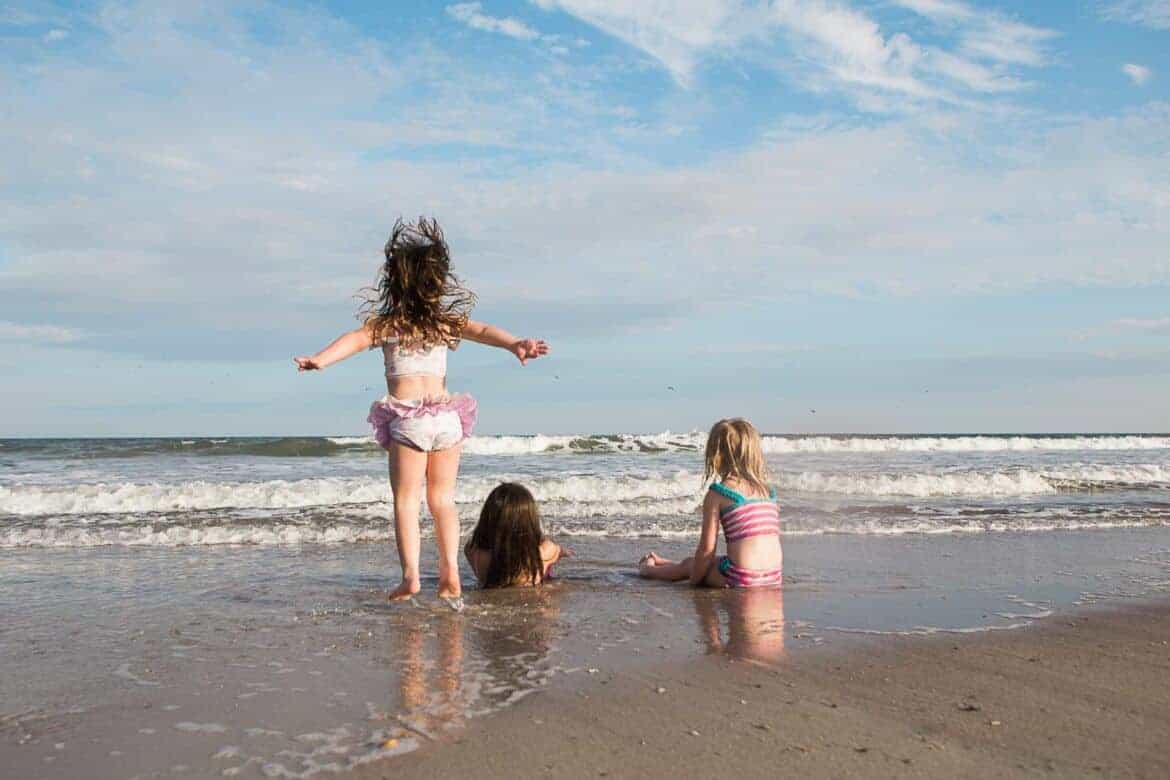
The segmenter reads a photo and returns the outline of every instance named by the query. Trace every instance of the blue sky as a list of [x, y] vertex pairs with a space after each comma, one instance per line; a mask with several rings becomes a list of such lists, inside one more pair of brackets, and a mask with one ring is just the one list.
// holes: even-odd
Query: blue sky
[[1170, 82], [1170, 0], [980, 3], [955, 0], [679, 0], [557, 0], [387, 3], [355, 2], [9, 3], [0, 8], [0, 352], [0, 436], [298, 434], [363, 432], [366, 405], [380, 390], [380, 359], [368, 354], [320, 375], [296, 376], [289, 357], [313, 351], [354, 322], [354, 291], [373, 279], [393, 219], [431, 213], [446, 225], [458, 269], [481, 298], [477, 317], [553, 342], [554, 356], [521, 369], [506, 354], [467, 344], [451, 360], [451, 386], [480, 396], [482, 433], [691, 430], [727, 414], [745, 414], [769, 431], [1170, 431]]

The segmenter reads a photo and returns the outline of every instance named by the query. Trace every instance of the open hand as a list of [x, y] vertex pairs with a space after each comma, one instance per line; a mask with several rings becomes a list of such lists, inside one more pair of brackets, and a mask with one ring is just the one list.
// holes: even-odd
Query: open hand
[[321, 370], [321, 366], [314, 360], [308, 357], [296, 357], [292, 359], [294, 360], [298, 367], [298, 372]]
[[528, 360], [537, 358], [549, 354], [549, 345], [544, 340], [536, 339], [521, 339], [512, 344], [509, 349], [518, 358], [522, 365], [525, 365]]

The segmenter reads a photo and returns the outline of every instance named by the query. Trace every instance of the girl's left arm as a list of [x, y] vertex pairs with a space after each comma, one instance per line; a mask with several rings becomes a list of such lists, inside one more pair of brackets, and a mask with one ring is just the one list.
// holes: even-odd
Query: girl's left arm
[[320, 370], [343, 360], [371, 347], [374, 340], [369, 329], [362, 327], [341, 335], [327, 346], [311, 357], [297, 357], [293, 360], [298, 364], [298, 371]]
[[465, 339], [474, 342], [505, 349], [513, 353], [520, 361], [523, 366], [527, 361], [549, 354], [549, 345], [543, 339], [520, 339], [503, 329], [493, 325], [472, 320], [468, 320], [461, 335]]
[[713, 491], [708, 491], [702, 507], [703, 520], [701, 534], [692, 561], [691, 570], [689, 580], [691, 585], [696, 586], [702, 585], [707, 574], [714, 561], [718, 539], [720, 496]]

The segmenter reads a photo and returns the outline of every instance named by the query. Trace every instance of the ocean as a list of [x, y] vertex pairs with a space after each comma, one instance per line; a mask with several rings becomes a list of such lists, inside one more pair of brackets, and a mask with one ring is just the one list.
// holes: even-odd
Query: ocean
[[[390, 540], [385, 456], [370, 439], [362, 437], [0, 440], [0, 548], [50, 547], [341, 544]], [[1170, 518], [1170, 436], [1159, 435], [765, 436], [764, 445], [781, 498], [787, 534], [860, 534], [1033, 532], [1162, 525]], [[473, 523], [479, 504], [496, 483], [510, 480], [525, 483], [539, 500], [548, 531], [555, 535], [634, 539], [697, 536], [696, 508], [701, 501], [702, 433], [652, 435], [526, 436], [475, 437], [466, 444], [456, 499], [465, 523]]]
[[879, 635], [1012, 630], [1073, 608], [1170, 594], [1170, 434], [1106, 435], [766, 436], [764, 441], [784, 520], [785, 582], [781, 590], [750, 594], [696, 590], [637, 579], [636, 559], [650, 548], [668, 556], [688, 555], [698, 535], [704, 433], [483, 437], [467, 441], [456, 497], [466, 533], [488, 491], [503, 480], [524, 482], [538, 498], [546, 531], [573, 550], [556, 582], [539, 589], [477, 591], [465, 571], [467, 610], [453, 614], [434, 599], [434, 547], [424, 512], [424, 592], [411, 604], [389, 604], [383, 596], [397, 578], [384, 454], [366, 437], [0, 440], [0, 764], [20, 777], [309, 776], [395, 756], [580, 673], [702, 655], [718, 640], [727, 654], [766, 664]]

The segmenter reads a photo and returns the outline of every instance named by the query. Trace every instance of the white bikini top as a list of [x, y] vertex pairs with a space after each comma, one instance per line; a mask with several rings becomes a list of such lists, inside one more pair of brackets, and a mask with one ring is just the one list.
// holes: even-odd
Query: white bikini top
[[444, 344], [418, 349], [403, 350], [394, 341], [382, 343], [386, 378], [392, 378], [423, 375], [444, 378], [446, 374], [448, 347]]

